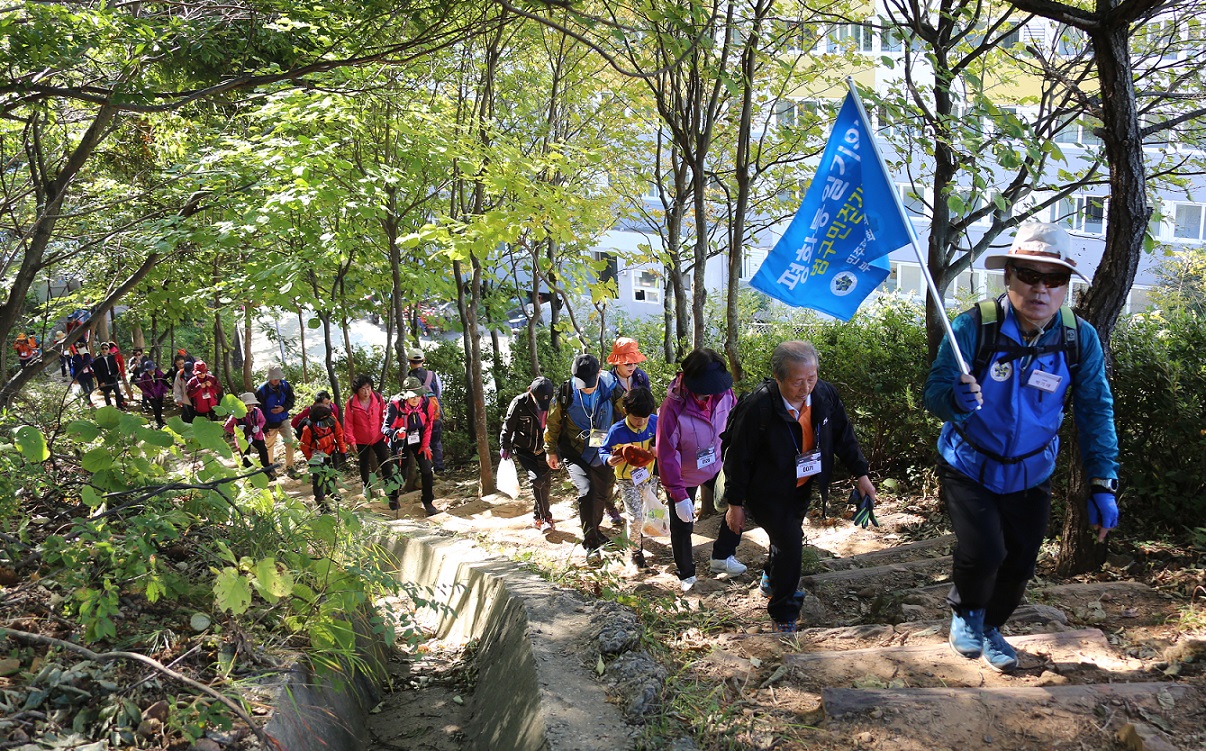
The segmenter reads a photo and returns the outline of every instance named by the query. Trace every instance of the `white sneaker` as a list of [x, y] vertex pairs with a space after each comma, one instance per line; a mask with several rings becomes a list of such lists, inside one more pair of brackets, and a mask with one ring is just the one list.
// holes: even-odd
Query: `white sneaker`
[[712, 559], [710, 563], [710, 571], [713, 573], [726, 573], [732, 576], [738, 576], [746, 572], [747, 567], [736, 559], [734, 555], [724, 559]]
[[680, 586], [683, 592], [687, 592], [691, 590], [697, 581], [697, 577], [693, 576], [680, 580]]

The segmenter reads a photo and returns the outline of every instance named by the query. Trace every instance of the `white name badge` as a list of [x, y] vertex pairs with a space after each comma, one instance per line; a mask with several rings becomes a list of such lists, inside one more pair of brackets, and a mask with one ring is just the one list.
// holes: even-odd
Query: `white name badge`
[[797, 479], [813, 476], [821, 473], [821, 455], [819, 451], [812, 451], [805, 454], [798, 454], [796, 458], [796, 473]]
[[1060, 386], [1062, 379], [1060, 376], [1039, 370], [1034, 370], [1031, 374], [1027, 385], [1038, 389], [1048, 393], [1053, 393]]
[[420, 432], [417, 430], [408, 432], [407, 437], [407, 441], [408, 445], [416, 444], [420, 443], [421, 437]]
[[697, 449], [696, 464], [697, 469], [701, 469], [712, 465], [716, 460], [716, 448], [711, 446], [705, 449]]
[[592, 430], [589, 435], [588, 444], [591, 448], [601, 448], [606, 445], [607, 432], [599, 430]]
[[636, 485], [642, 484], [649, 480], [650, 476], [650, 470], [646, 467], [638, 467], [632, 469], [631, 478], [632, 482]]

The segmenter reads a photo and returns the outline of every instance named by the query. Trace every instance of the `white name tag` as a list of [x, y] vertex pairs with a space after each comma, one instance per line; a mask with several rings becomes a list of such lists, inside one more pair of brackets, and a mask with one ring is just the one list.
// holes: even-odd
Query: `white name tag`
[[632, 469], [631, 478], [632, 482], [636, 485], [641, 485], [650, 479], [650, 470], [646, 467], [638, 467]]
[[716, 460], [716, 448], [711, 446], [705, 449], [700, 449], [697, 451], [696, 464], [697, 469], [701, 469], [712, 465]]
[[407, 437], [407, 441], [408, 445], [411, 445], [420, 443], [421, 436], [418, 430], [408, 432]]
[[812, 451], [805, 454], [798, 454], [796, 458], [796, 473], [797, 479], [818, 475], [821, 471], [821, 456], [819, 451]]
[[589, 433], [588, 445], [593, 448], [601, 448], [606, 445], [607, 431], [594, 430]]
[[1034, 370], [1031, 374], [1027, 385], [1038, 389], [1048, 393], [1053, 393], [1060, 386], [1062, 379], [1060, 376], [1039, 370]]

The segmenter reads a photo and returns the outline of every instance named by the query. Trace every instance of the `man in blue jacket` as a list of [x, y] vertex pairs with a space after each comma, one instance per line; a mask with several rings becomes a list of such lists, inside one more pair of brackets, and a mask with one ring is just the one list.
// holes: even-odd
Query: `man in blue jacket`
[[295, 478], [299, 476], [294, 468], [296, 439], [292, 427], [289, 414], [295, 405], [295, 394], [290, 384], [284, 378], [283, 368], [277, 366], [273, 366], [268, 369], [267, 382], [261, 385], [255, 392], [266, 420], [264, 431], [266, 447], [270, 461], [276, 462], [274, 451], [278, 436], [284, 442], [286, 455], [285, 466], [288, 475]]
[[1072, 272], [1084, 278], [1070, 257], [1071, 240], [1061, 227], [1043, 222], [1020, 225], [1009, 253], [987, 258], [986, 268], [1004, 268], [1005, 294], [958, 316], [952, 323], [956, 340], [973, 373], [962, 375], [948, 340], [943, 340], [925, 385], [925, 406], [945, 422], [938, 442], [941, 489], [957, 537], [949, 602], [953, 611], [949, 642], [956, 651], [971, 659], [981, 657], [995, 670], [1010, 671], [1017, 667], [1017, 655], [999, 630], [1021, 601], [1049, 522], [1051, 488], [1065, 401], [1071, 396], [1085, 470], [1092, 479], [1087, 518], [1102, 538], [1117, 525], [1117, 447], [1112, 398], [1099, 337], [1093, 326], [1062, 309]]

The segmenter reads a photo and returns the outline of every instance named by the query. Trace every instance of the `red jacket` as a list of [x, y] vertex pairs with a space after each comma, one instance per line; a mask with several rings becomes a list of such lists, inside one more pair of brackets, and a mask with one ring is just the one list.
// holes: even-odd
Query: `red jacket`
[[213, 375], [208, 373], [203, 376], [194, 376], [189, 382], [186, 390], [193, 407], [198, 414], [208, 414], [220, 401], [222, 390], [220, 383]]
[[349, 443], [356, 445], [372, 445], [385, 439], [382, 430], [386, 404], [382, 396], [374, 391], [371, 396], [368, 406], [362, 406], [359, 399], [355, 394], [350, 398], [344, 411], [345, 434]]

